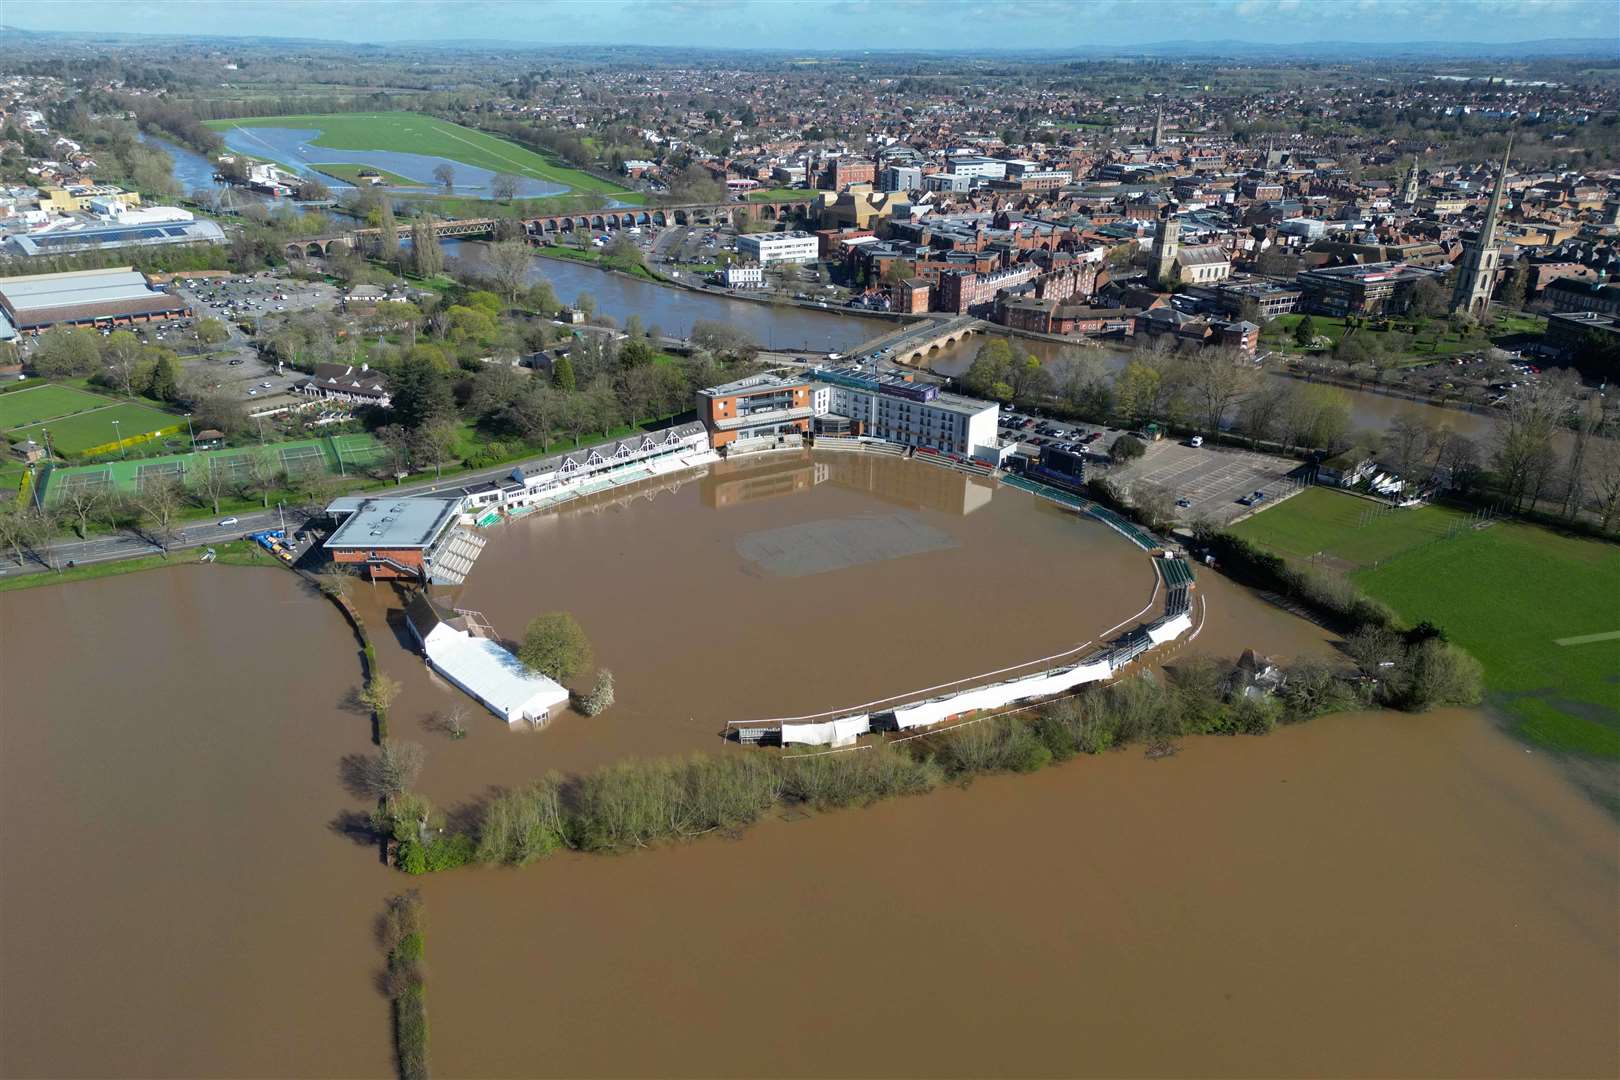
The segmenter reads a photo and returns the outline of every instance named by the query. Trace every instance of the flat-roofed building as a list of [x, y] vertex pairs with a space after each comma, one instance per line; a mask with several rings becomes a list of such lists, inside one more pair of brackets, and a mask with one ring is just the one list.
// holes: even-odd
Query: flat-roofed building
[[1384, 263], [1358, 266], [1327, 267], [1299, 272], [1296, 279], [1301, 291], [1300, 310], [1310, 313], [1333, 316], [1356, 315], [1403, 315], [1410, 305], [1412, 290], [1419, 281], [1440, 278], [1439, 272], [1397, 263]]
[[190, 306], [180, 297], [153, 288], [143, 274], [129, 267], [0, 278], [0, 316], [20, 333], [34, 333], [60, 325], [111, 325], [154, 321], [190, 315]]
[[463, 496], [348, 497], [336, 500], [326, 510], [339, 524], [323, 546], [335, 563], [363, 567], [371, 578], [415, 580], [437, 584], [461, 585], [485, 543], [480, 537], [458, 527], [463, 513]]
[[999, 404], [943, 392], [934, 384], [916, 383], [895, 375], [874, 376], [854, 367], [816, 368], [807, 373], [814, 383], [814, 406], [818, 424], [830, 423], [857, 434], [914, 447], [999, 461], [1000, 448], [997, 438]]
[[769, 374], [759, 374], [698, 391], [697, 402], [699, 416], [709, 433], [711, 445], [716, 448], [743, 439], [803, 434], [809, 432], [813, 411], [810, 385], [806, 379]]
[[29, 257], [63, 255], [89, 251], [182, 244], [222, 244], [225, 239], [223, 232], [215, 222], [204, 220], [155, 223], [117, 223], [78, 228], [64, 228], [10, 237], [6, 242], [8, 253]]
[[813, 263], [818, 259], [819, 241], [815, 234], [804, 232], [744, 234], [737, 238], [738, 254], [762, 267], [778, 263]]

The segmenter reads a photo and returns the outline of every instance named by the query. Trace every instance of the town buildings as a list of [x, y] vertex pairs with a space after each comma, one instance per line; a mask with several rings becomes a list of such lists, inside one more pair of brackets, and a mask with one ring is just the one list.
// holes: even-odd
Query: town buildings
[[796, 232], [742, 234], [737, 239], [738, 254], [762, 267], [782, 263], [807, 263], [816, 261], [818, 254], [818, 239], [813, 233]]
[[323, 546], [335, 563], [361, 568], [371, 579], [398, 579], [444, 585], [461, 585], [485, 543], [482, 538], [460, 527], [464, 510], [463, 496], [344, 497], [327, 506], [327, 514], [339, 523]]
[[700, 419], [708, 431], [711, 444], [717, 449], [740, 439], [803, 434], [809, 432], [813, 412], [809, 385], [805, 380], [770, 374], [759, 374], [698, 391], [698, 411]]
[[388, 408], [392, 402], [386, 377], [370, 369], [368, 364], [321, 363], [316, 366], [314, 373], [295, 387], [295, 392], [314, 398], [344, 401], [352, 404]]

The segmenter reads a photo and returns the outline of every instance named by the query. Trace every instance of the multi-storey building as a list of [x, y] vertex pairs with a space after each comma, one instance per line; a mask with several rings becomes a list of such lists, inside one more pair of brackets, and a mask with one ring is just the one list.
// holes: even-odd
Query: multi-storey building
[[966, 456], [994, 457], [999, 454], [997, 436], [999, 405], [940, 391], [935, 385], [910, 382], [896, 376], [874, 376], [853, 368], [814, 368], [808, 374], [814, 382], [814, 410], [819, 424], [824, 419], [849, 421], [849, 431], [913, 447]]
[[1333, 316], [1356, 315], [1404, 315], [1410, 304], [1412, 290], [1419, 281], [1440, 278], [1439, 272], [1398, 263], [1381, 263], [1361, 266], [1330, 267], [1302, 271], [1295, 277], [1301, 291], [1300, 309], [1309, 313]]
[[809, 432], [813, 411], [809, 381], [770, 374], [759, 374], [699, 391], [697, 397], [698, 415], [709, 432], [711, 445], [716, 448], [741, 439], [800, 434]]
[[779, 263], [798, 263], [815, 262], [818, 257], [818, 239], [813, 233], [797, 232], [745, 234], [737, 238], [738, 253], [745, 258], [751, 259], [761, 267]]

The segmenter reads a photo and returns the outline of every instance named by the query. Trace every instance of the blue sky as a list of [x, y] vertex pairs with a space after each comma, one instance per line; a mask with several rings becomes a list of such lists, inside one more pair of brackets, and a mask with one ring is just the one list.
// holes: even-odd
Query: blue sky
[[1612, 0], [461, 0], [13, 0], [0, 6], [0, 24], [27, 29], [151, 31], [222, 35], [266, 35], [371, 42], [443, 38], [480, 38], [544, 44], [626, 44], [790, 49], [882, 47], [968, 49], [1113, 45], [1194, 39], [1231, 39], [1281, 42], [1458, 40], [1500, 43], [1558, 37], [1620, 37], [1620, 6]]

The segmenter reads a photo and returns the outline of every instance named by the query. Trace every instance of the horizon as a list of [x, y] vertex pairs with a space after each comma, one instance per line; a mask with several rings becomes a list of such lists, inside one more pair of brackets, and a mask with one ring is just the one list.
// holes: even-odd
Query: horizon
[[[411, 0], [331, 6], [315, 0], [243, 0], [226, 6], [200, 0], [174, 2], [87, 0], [81, 3], [45, 3], [9, 11], [0, 30], [93, 37], [193, 37], [225, 41], [269, 38], [334, 44], [418, 45], [500, 41], [515, 47], [579, 47], [705, 48], [720, 51], [848, 53], [1076, 51], [1155, 49], [1206, 42], [1277, 48], [1453, 46], [1522, 46], [1539, 42], [1591, 40], [1595, 50], [1606, 51], [1594, 32], [1606, 18], [1614, 31], [1607, 50], [1620, 54], [1620, 35], [1608, 0], [1339, 0], [1211, 0], [1191, 6], [1132, 0], [1027, 0], [1012, 7], [969, 0], [841, 0], [813, 7], [756, 0], [485, 0], [456, 4]], [[817, 43], [847, 36], [851, 26], [870, 26], [873, 18], [883, 19], [884, 47], [836, 48]], [[1000, 38], [992, 43], [963, 44], [982, 36], [986, 19], [994, 19]]]

